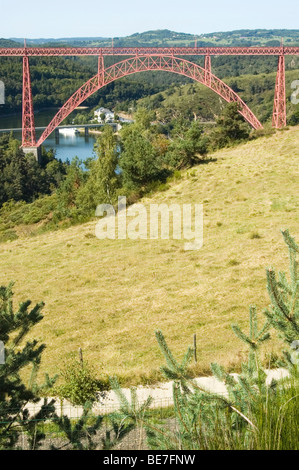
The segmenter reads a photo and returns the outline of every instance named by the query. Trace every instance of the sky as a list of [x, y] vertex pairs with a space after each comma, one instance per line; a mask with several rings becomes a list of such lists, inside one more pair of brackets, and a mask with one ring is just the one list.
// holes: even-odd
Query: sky
[[121, 37], [150, 30], [165, 29], [197, 35], [211, 32], [228, 31], [239, 29], [299, 29], [299, 0], [250, 0], [246, 2], [239, 0], [150, 0], [145, 2], [140, 0], [37, 0], [0, 0], [0, 38], [55, 38], [78, 37]]

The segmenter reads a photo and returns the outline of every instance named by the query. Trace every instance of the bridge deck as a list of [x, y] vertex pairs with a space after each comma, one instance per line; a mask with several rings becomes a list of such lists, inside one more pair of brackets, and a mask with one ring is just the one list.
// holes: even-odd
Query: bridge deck
[[166, 55], [190, 56], [203, 55], [227, 55], [264, 56], [295, 55], [299, 55], [299, 47], [285, 47], [280, 47], [192, 47], [104, 47], [52, 47], [42, 48], [44, 47], [0, 48], [0, 56], [14, 57], [33, 56], [85, 56], [89, 55], [102, 56], [123, 56]]

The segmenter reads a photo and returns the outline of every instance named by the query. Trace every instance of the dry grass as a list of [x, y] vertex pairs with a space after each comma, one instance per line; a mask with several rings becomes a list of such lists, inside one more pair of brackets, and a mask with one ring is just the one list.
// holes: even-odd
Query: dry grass
[[[246, 351], [231, 331], [231, 322], [237, 322], [246, 328], [249, 304], [256, 303], [261, 310], [268, 305], [265, 276], [265, 268], [270, 264], [281, 270], [288, 271], [288, 255], [279, 229], [289, 228], [292, 234], [299, 240], [298, 201], [298, 187], [299, 127], [213, 154], [217, 161], [201, 165], [184, 174], [182, 179], [172, 183], [169, 189], [144, 200], [145, 205], [153, 202], [180, 203], [204, 203], [204, 245], [200, 251], [183, 251], [184, 240], [99, 240], [94, 236], [95, 222], [33, 237], [20, 239], [0, 245], [0, 284], [7, 284], [10, 279], [15, 281], [15, 298], [18, 302], [30, 298], [33, 303], [43, 300], [46, 304], [43, 321], [33, 329], [32, 335], [47, 345], [43, 358], [42, 369], [52, 374], [58, 371], [62, 362], [82, 348], [85, 358], [106, 374], [117, 374], [124, 383], [143, 383], [157, 378], [159, 366], [164, 362], [154, 336], [155, 329], [162, 330], [172, 350], [181, 358], [188, 345], [192, 345], [193, 333], [197, 333], [198, 363], [195, 372], [207, 371], [210, 363], [216, 361], [228, 366], [237, 364]], [[268, 346], [268, 352], [277, 350], [279, 340], [275, 339]]]

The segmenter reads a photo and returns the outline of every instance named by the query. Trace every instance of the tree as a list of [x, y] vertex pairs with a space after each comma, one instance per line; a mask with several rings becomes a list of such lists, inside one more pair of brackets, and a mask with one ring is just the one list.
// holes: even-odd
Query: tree
[[151, 125], [151, 123], [155, 120], [156, 116], [154, 111], [147, 110], [146, 108], [140, 107], [139, 107], [135, 113], [134, 118], [135, 122], [139, 128], [143, 130], [150, 129]]
[[123, 185], [134, 188], [143, 186], [159, 177], [160, 167], [155, 150], [151, 143], [146, 137], [135, 125], [131, 126], [123, 129], [121, 136], [121, 141], [122, 149], [120, 159], [120, 165], [122, 172]]
[[56, 213], [62, 218], [69, 217], [72, 211], [77, 209], [77, 198], [79, 190], [83, 185], [86, 179], [86, 176], [83, 171], [81, 167], [81, 163], [76, 156], [67, 167], [67, 171], [65, 177], [63, 181], [60, 185], [57, 191], [58, 199], [58, 205]]
[[124, 186], [128, 188], [133, 189], [144, 187], [150, 182], [165, 179], [163, 156], [165, 152], [163, 149], [164, 145], [158, 135], [156, 126], [151, 124], [156, 114], [143, 108], [139, 108], [135, 114], [135, 123], [123, 127], [120, 134], [121, 151], [119, 163], [122, 171], [122, 178]]
[[118, 161], [118, 147], [117, 136], [114, 134], [111, 126], [107, 125], [104, 128], [102, 133], [95, 144], [97, 159], [90, 162], [88, 178], [86, 183], [79, 191], [77, 199], [77, 204], [85, 210], [94, 212], [98, 204], [115, 204], [117, 197], [117, 190], [119, 186], [119, 178], [117, 173]]
[[289, 231], [287, 230], [282, 232], [283, 237], [289, 251], [290, 269], [290, 280], [288, 280], [285, 274], [280, 272], [276, 275], [275, 269], [271, 267], [267, 269], [267, 288], [271, 302], [270, 307], [263, 312], [272, 326], [278, 331], [281, 338], [285, 341], [288, 346], [288, 350], [284, 351], [284, 355], [286, 360], [287, 365], [292, 372], [299, 372], [297, 368], [299, 364], [298, 361], [294, 361], [294, 351], [299, 350], [299, 271], [297, 257], [299, 253], [299, 247], [295, 241], [290, 235]]
[[11, 199], [17, 201], [31, 202], [41, 195], [49, 194], [58, 187], [66, 172], [66, 165], [56, 159], [52, 151], [46, 151], [43, 147], [40, 164], [37, 162], [34, 156], [29, 154], [25, 155], [19, 147], [20, 144], [18, 140], [14, 139], [12, 135], [4, 135], [0, 140], [0, 206], [5, 202]]
[[227, 105], [224, 110], [222, 114], [218, 118], [216, 122], [216, 128], [212, 131], [210, 140], [213, 148], [221, 148], [234, 142], [242, 140], [247, 139], [249, 135], [249, 129], [248, 124], [244, 122], [244, 118], [239, 113], [240, 109], [240, 105], [236, 102], [232, 102]]
[[203, 130], [199, 123], [194, 120], [188, 128], [185, 123], [178, 124], [174, 129], [172, 133], [173, 137], [169, 146], [165, 159], [172, 169], [183, 169], [192, 166], [201, 161], [207, 152], [208, 138], [203, 135]]
[[293, 126], [295, 126], [299, 124], [299, 110], [297, 109], [291, 116], [289, 120], [289, 124]]
[[[18, 310], [14, 312], [12, 297], [13, 299], [12, 284], [0, 287], [0, 340], [5, 346], [4, 364], [0, 364], [0, 448], [9, 449], [16, 448], [20, 431], [27, 432], [31, 449], [37, 448], [44, 437], [44, 433], [36, 432], [36, 420], [45, 421], [54, 416], [54, 400], [49, 401], [44, 398], [42, 407], [35, 415], [31, 416], [26, 406], [29, 402], [36, 403], [41, 400], [42, 387], [37, 386], [35, 379], [45, 345], [39, 344], [36, 340], [28, 341], [24, 344], [24, 339], [33, 327], [42, 320], [43, 303], [36, 304], [31, 310], [29, 308], [31, 304], [30, 299], [20, 304]], [[32, 369], [31, 378], [28, 386], [22, 381], [21, 374], [24, 368], [31, 365]], [[45, 386], [50, 387], [54, 384], [54, 380], [46, 376]]]

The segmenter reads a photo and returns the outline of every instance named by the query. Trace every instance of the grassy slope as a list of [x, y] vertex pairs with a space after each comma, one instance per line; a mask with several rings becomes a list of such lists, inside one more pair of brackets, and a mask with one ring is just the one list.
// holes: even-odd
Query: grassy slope
[[[212, 156], [218, 160], [197, 167], [188, 172], [167, 190], [144, 200], [147, 205], [152, 202], [183, 203], [204, 203], [204, 246], [200, 251], [185, 252], [183, 248], [183, 240], [101, 241], [94, 237], [95, 222], [33, 237], [20, 239], [0, 245], [0, 283], [5, 284], [11, 279], [15, 280], [16, 302], [29, 298], [34, 302], [45, 301], [44, 320], [34, 329], [33, 336], [47, 344], [42, 369], [54, 374], [64, 359], [74, 354], [82, 347], [85, 358], [98, 367], [102, 364], [105, 373], [119, 375], [127, 382], [135, 383], [154, 378], [159, 367], [164, 362], [154, 336], [155, 329], [162, 329], [174, 353], [180, 358], [197, 333], [199, 372], [208, 369], [210, 362], [217, 361], [225, 365], [236, 364], [244, 352], [244, 348], [232, 333], [230, 326], [233, 321], [247, 328], [248, 306], [255, 302], [262, 310], [268, 303], [265, 279], [265, 267], [271, 264], [281, 270], [288, 270], [288, 256], [280, 232], [280, 228], [289, 228], [292, 234], [299, 240], [298, 200], [299, 127], [232, 148], [223, 150]], [[268, 347], [274, 351], [278, 344], [276, 339]], [[261, 238], [252, 238], [257, 231]]]

